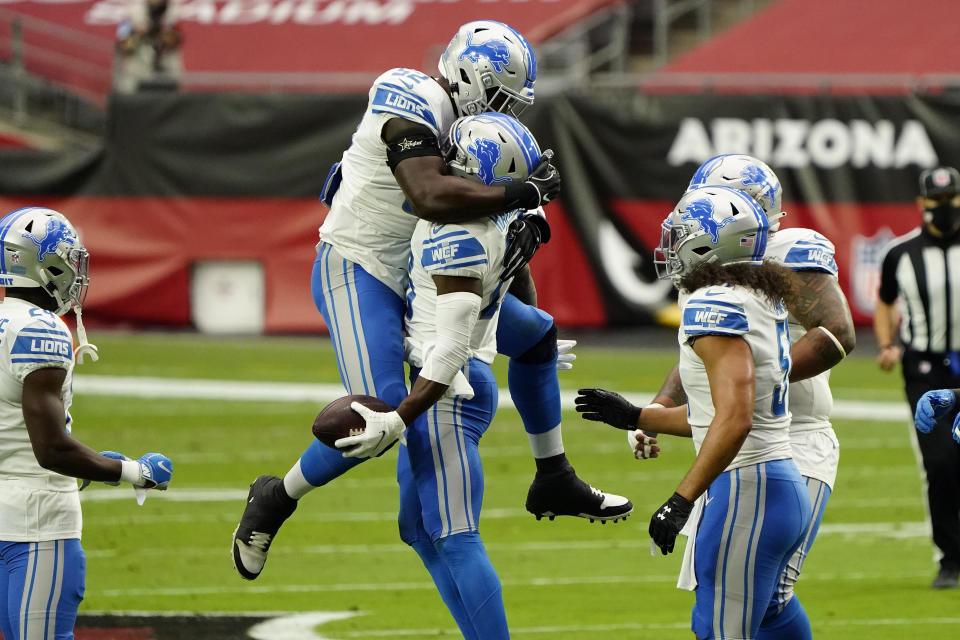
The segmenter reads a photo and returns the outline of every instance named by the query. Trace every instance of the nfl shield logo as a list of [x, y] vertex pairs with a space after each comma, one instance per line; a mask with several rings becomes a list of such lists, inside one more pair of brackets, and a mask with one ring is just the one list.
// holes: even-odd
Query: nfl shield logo
[[883, 227], [870, 237], [855, 235], [851, 242], [852, 265], [851, 269], [852, 303], [863, 314], [872, 315], [875, 309], [880, 279], [880, 269], [882, 260], [886, 252], [886, 247], [895, 236], [889, 228]]

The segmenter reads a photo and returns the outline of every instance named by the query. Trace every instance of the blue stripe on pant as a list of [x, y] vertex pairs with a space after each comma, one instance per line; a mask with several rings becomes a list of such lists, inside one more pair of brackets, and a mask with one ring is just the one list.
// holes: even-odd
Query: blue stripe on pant
[[79, 606], [84, 596], [85, 582], [85, 557], [79, 538], [39, 542], [0, 542], [0, 630], [6, 640], [70, 640], [74, 638], [73, 630]]
[[480, 438], [489, 426], [497, 407], [498, 392], [497, 385], [489, 365], [473, 358], [464, 368], [475, 394], [471, 400], [444, 397], [408, 429], [398, 464], [398, 481], [401, 495], [400, 518], [401, 537], [406, 541], [420, 537], [424, 531], [432, 542], [456, 533], [477, 530], [484, 486], [484, 479], [478, 447]]
[[810, 477], [803, 477], [811, 504], [813, 516], [801, 544], [790, 559], [777, 585], [777, 590], [768, 610], [768, 616], [774, 615], [784, 608], [794, 595], [794, 586], [798, 579], [805, 559], [816, 537], [831, 491], [830, 487], [823, 481]]
[[773, 598], [777, 583], [790, 557], [802, 542], [811, 518], [811, 508], [806, 488], [792, 460], [779, 460], [726, 471], [712, 483], [707, 494], [707, 502], [697, 534], [695, 552], [695, 569], [698, 584], [692, 618], [692, 629], [699, 638], [752, 638], [756, 636], [769, 604]]
[[[403, 339], [402, 333], [405, 300], [358, 265], [345, 259], [330, 244], [322, 243], [314, 264], [311, 281], [313, 298], [329, 329], [342, 382], [348, 394], [375, 395], [396, 408], [406, 396]], [[365, 460], [354, 458], [344, 458], [341, 453], [314, 440], [300, 458], [301, 471], [312, 486], [321, 486]]]
[[478, 448], [479, 440], [490, 424], [497, 406], [497, 385], [489, 365], [474, 358], [463, 369], [474, 391], [473, 399], [444, 398], [407, 429], [406, 444], [400, 447], [397, 471], [400, 494], [399, 526], [402, 539], [417, 551], [431, 575], [441, 596], [467, 640], [497, 640], [509, 638], [500, 583], [479, 536], [479, 520], [484, 488], [484, 478]]

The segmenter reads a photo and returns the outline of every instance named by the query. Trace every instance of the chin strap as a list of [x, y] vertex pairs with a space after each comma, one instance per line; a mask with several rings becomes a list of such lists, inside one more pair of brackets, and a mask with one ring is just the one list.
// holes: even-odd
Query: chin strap
[[79, 343], [75, 351], [75, 359], [78, 364], [83, 364], [85, 355], [89, 355], [94, 363], [99, 358], [97, 346], [89, 343], [87, 337], [85, 329], [82, 320], [82, 310], [78, 305], [73, 307], [77, 322], [77, 334]]

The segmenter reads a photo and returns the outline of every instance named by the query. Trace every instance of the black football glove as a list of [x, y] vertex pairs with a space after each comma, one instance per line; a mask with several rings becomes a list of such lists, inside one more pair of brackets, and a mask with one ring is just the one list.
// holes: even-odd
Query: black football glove
[[581, 413], [584, 419], [603, 422], [619, 429], [629, 430], [638, 429], [637, 425], [642, 409], [634, 405], [617, 393], [601, 389], [578, 389], [579, 396], [575, 398], [576, 411]]
[[504, 281], [514, 277], [531, 259], [540, 246], [548, 242], [551, 235], [550, 228], [544, 217], [536, 214], [522, 215], [514, 220], [509, 227], [506, 237], [506, 251], [503, 261], [503, 271], [499, 279]]
[[539, 163], [523, 182], [512, 182], [506, 185], [505, 192], [505, 211], [511, 211], [517, 209], [531, 210], [548, 203], [558, 195], [561, 181], [559, 173], [555, 166], [551, 163], [554, 153], [548, 148], [542, 155]]
[[694, 505], [694, 503], [676, 492], [652, 515], [648, 531], [653, 541], [661, 550], [665, 556], [673, 551], [676, 538], [686, 522]]

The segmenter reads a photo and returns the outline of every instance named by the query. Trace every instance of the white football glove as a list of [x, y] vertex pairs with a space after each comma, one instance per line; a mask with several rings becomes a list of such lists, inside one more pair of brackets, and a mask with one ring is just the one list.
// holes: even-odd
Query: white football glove
[[631, 450], [636, 459], [646, 459], [658, 457], [660, 449], [657, 445], [657, 441], [655, 437], [648, 436], [640, 429], [627, 431], [627, 440]]
[[557, 346], [558, 355], [557, 362], [557, 370], [568, 370], [573, 368], [573, 363], [576, 359], [577, 356], [571, 350], [576, 346], [577, 342], [576, 340], [565, 340], [557, 339]]
[[338, 439], [334, 443], [337, 448], [343, 450], [343, 456], [364, 458], [378, 456], [398, 440], [405, 430], [406, 426], [402, 419], [396, 411], [386, 412], [378, 412], [368, 408], [358, 402], [351, 402], [351, 409], [360, 415], [366, 424], [366, 428], [362, 434]]

